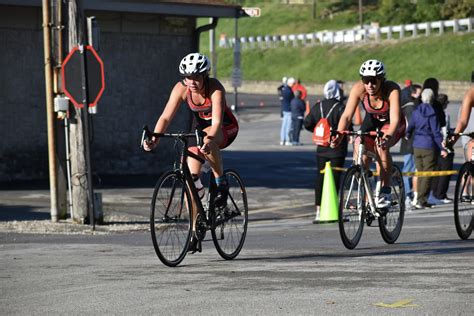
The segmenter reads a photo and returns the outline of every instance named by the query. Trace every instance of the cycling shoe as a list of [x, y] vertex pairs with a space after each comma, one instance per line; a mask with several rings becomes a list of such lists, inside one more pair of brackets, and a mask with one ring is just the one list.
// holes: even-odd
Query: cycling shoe
[[227, 184], [225, 185], [221, 185], [217, 187], [217, 194], [214, 201], [217, 208], [223, 208], [227, 205], [227, 201], [229, 193], [229, 188]]
[[193, 254], [196, 252], [202, 252], [202, 247], [201, 242], [194, 233], [189, 242], [188, 251], [189, 253], [190, 251], [192, 255]]

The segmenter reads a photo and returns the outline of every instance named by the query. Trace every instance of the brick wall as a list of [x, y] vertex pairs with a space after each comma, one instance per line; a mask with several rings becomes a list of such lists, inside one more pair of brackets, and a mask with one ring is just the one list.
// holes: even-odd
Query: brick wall
[[[96, 16], [101, 28], [100, 55], [105, 65], [106, 88], [98, 106], [98, 113], [92, 117], [94, 138], [91, 148], [94, 173], [101, 175], [110, 174], [159, 174], [171, 161], [172, 142], [162, 142], [158, 154], [145, 154], [139, 148], [142, 125], [147, 124], [152, 128], [163, 109], [173, 85], [179, 80], [177, 66], [181, 58], [192, 49], [195, 18], [167, 17], [148, 14], [137, 14], [92, 12], [87, 14]], [[41, 8], [0, 7], [0, 45], [2, 49], [0, 56], [0, 136], [0, 183], [15, 180], [46, 179], [48, 175], [47, 135], [43, 49], [43, 36], [41, 28]], [[190, 121], [189, 112], [183, 105], [171, 126], [171, 130], [186, 130]], [[13, 15], [12, 19], [1, 18]]]

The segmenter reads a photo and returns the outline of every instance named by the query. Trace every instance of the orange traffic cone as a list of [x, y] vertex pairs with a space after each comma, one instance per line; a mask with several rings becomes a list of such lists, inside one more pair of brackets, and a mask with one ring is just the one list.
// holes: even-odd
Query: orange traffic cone
[[330, 162], [328, 161], [325, 166], [323, 186], [321, 202], [319, 218], [317, 213], [316, 217], [313, 221], [314, 224], [323, 223], [330, 223], [338, 221], [338, 198], [335, 184]]

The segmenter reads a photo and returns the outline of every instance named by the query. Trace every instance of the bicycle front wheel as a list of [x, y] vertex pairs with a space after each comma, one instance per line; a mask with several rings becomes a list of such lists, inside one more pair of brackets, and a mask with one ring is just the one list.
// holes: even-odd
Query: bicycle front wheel
[[158, 181], [155, 187], [151, 204], [150, 227], [152, 239], [155, 251], [161, 261], [166, 265], [171, 267], [176, 266], [184, 259], [187, 251], [192, 230], [191, 211], [189, 200], [191, 201], [189, 191], [181, 174], [176, 171], [167, 171]]
[[397, 240], [400, 234], [403, 225], [405, 209], [405, 192], [403, 178], [400, 169], [396, 165], [392, 165], [392, 172], [391, 183], [392, 205], [387, 209], [386, 213], [381, 215], [378, 219], [380, 232], [383, 239], [386, 243], [391, 244]]
[[474, 192], [473, 188], [474, 184], [473, 181], [474, 165], [470, 162], [466, 162], [461, 166], [456, 183], [454, 203], [454, 217], [456, 230], [459, 237], [464, 240], [468, 238], [471, 234], [473, 229], [474, 223], [473, 211], [474, 207]]
[[349, 249], [354, 249], [360, 241], [364, 227], [366, 195], [360, 166], [351, 166], [345, 174], [339, 196], [339, 215], [338, 220], [340, 236], [345, 247]]
[[229, 186], [229, 193], [226, 207], [215, 210], [215, 219], [211, 229], [212, 238], [217, 251], [221, 257], [227, 260], [234, 259], [240, 252], [244, 244], [247, 230], [248, 218], [248, 208], [246, 190], [240, 177], [236, 171], [226, 169], [224, 173], [227, 179]]

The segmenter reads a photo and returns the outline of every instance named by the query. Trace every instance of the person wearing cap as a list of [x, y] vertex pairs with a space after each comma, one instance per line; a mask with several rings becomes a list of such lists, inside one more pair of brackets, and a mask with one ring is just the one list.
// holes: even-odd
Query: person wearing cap
[[[445, 204], [453, 202], [453, 200], [447, 196], [447, 192], [449, 188], [449, 184], [451, 175], [446, 175], [444, 176], [434, 177], [431, 186], [433, 197], [441, 202]], [[449, 103], [448, 96], [445, 94], [439, 94], [437, 100], [442, 107], [445, 116], [446, 126], [441, 127], [441, 131], [443, 139], [447, 139], [448, 135], [450, 131], [450, 119], [449, 115], [446, 111], [447, 106]], [[441, 171], [450, 170], [453, 168], [454, 152], [449, 152], [446, 157], [439, 156], [437, 162], [437, 170]]]
[[[435, 111], [432, 105], [434, 100], [434, 93], [432, 89], [427, 88], [422, 91], [421, 98], [422, 103], [415, 109], [409, 122], [405, 137], [409, 138], [413, 133], [413, 142], [415, 163], [417, 171], [435, 171], [437, 156], [440, 151], [443, 157], [447, 156], [447, 152], [442, 146], [443, 138], [441, 132], [441, 127]], [[434, 205], [429, 203], [428, 200], [432, 178], [430, 177], [418, 177], [418, 193], [416, 209], [430, 208]]]

